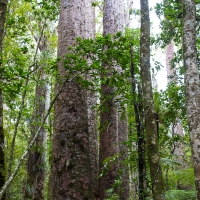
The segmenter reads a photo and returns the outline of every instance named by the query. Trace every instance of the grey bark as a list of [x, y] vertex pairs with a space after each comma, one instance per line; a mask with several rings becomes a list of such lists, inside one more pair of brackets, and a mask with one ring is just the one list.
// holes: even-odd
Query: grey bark
[[[92, 91], [93, 88], [88, 88], [87, 95], [87, 101], [88, 117], [88, 121], [89, 141], [89, 148], [90, 148], [89, 152], [89, 156], [91, 173], [91, 186], [92, 194], [95, 196], [99, 195], [98, 194], [98, 174], [99, 172], [98, 167], [99, 169], [98, 162], [98, 142], [97, 121], [97, 92]], [[93, 1], [94, 0], [87, 0], [86, 3], [86, 9], [89, 11], [85, 13], [85, 19], [86, 21], [85, 26], [86, 38], [90, 38], [95, 39], [95, 7], [90, 8]], [[88, 73], [87, 78], [88, 80], [92, 81], [92, 79]], [[91, 64], [91, 60], [88, 59], [88, 64]]]
[[[119, 156], [119, 168], [121, 172], [121, 181], [122, 181], [121, 185], [119, 189], [119, 196], [121, 200], [125, 200], [129, 198], [129, 194], [130, 190], [129, 185], [129, 172], [128, 165], [124, 163], [128, 157], [128, 148], [125, 144], [128, 140], [128, 125], [127, 112], [126, 105], [123, 105], [123, 107], [120, 107], [120, 105], [118, 105], [117, 110], [117, 114], [118, 134]], [[115, 0], [115, 33], [120, 32], [122, 32], [123, 35], [125, 31], [125, 18], [124, 20], [125, 11], [124, 0]], [[121, 66], [117, 66], [118, 75], [123, 73]], [[119, 110], [124, 110], [124, 117], [125, 118], [121, 119], [122, 112]], [[116, 97], [122, 100], [122, 95], [118, 97]]]
[[197, 63], [196, 37], [196, 15], [195, 0], [182, 0], [183, 8], [183, 47], [184, 73], [185, 89], [186, 107], [186, 111], [188, 120], [190, 135], [190, 140], [191, 144], [193, 161], [194, 169], [195, 180], [196, 190], [196, 200], [200, 200], [200, 152], [200, 122], [199, 124], [200, 118], [200, 100], [199, 96], [200, 92], [199, 79], [199, 75]]
[[156, 122], [156, 118], [153, 97], [152, 86], [150, 70], [150, 26], [149, 11], [148, 0], [140, 0], [141, 8], [141, 27], [140, 50], [140, 59], [141, 75], [143, 95], [144, 116], [145, 120], [146, 141], [146, 145], [149, 165], [150, 169], [150, 172], [152, 187], [153, 200], [165, 200], [164, 187], [164, 183], [163, 179], [159, 153], [158, 140]]
[[[106, 163], [109, 165], [109, 169], [105, 169], [105, 165], [103, 164], [104, 160], [112, 157], [119, 152], [118, 141], [117, 113], [117, 109], [116, 105], [114, 101], [114, 90], [116, 89], [111, 86], [101, 83], [101, 97], [100, 101], [101, 105], [100, 112], [100, 138], [99, 161], [99, 170], [100, 174], [99, 185], [99, 199], [101, 200], [105, 199], [107, 195], [106, 192], [109, 189], [113, 188], [113, 185], [117, 179], [117, 172], [119, 168], [118, 163], [118, 158], [114, 158], [116, 159], [110, 163]], [[103, 27], [103, 36], [110, 34], [115, 34], [115, 0], [104, 0]], [[101, 75], [102, 80], [109, 77], [111, 69], [115, 69], [115, 67], [107, 66], [104, 63], [104, 68], [108, 70], [108, 72]], [[114, 188], [114, 192], [117, 193], [116, 188]], [[101, 172], [104, 171], [104, 173]], [[103, 47], [106, 48], [108, 47]]]
[[[88, 123], [87, 100], [86, 92], [79, 83], [74, 80], [71, 82], [66, 84], [55, 104], [54, 111], [54, 131], [52, 139], [52, 157], [50, 181], [50, 199], [56, 199], [60, 200], [69, 199], [93, 199], [91, 188], [91, 172], [89, 164], [89, 136]], [[64, 59], [64, 55], [69, 52], [67, 48], [75, 43], [76, 37], [86, 38], [86, 30], [91, 28], [89, 23], [86, 23], [85, 17], [87, 12], [93, 8], [91, 4], [88, 8], [87, 0], [81, 0], [73, 1], [69, 0], [61, 0], [60, 18], [59, 22], [58, 37], [58, 57]], [[61, 77], [66, 76], [67, 72], [63, 66], [62, 60], [59, 65], [59, 70]], [[60, 86], [59, 80], [57, 81], [55, 91], [59, 90]]]

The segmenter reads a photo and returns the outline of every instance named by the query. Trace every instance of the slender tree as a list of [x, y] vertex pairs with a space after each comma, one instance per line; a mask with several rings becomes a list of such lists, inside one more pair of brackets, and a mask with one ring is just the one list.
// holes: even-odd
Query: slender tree
[[[0, 85], [0, 188], [4, 185], [5, 181], [5, 173], [4, 168], [5, 170], [4, 163], [4, 139], [3, 122], [3, 102], [2, 89]], [[2, 60], [2, 45], [5, 32], [4, 27], [5, 22], [6, 18], [6, 13], [8, 0], [1, 0], [0, 3], [0, 66], [1, 68]]]
[[[52, 157], [50, 181], [50, 199], [78, 199], [93, 199], [91, 188], [91, 170], [89, 164], [89, 139], [88, 122], [87, 97], [85, 89], [81, 85], [81, 84], [74, 79], [69, 83], [68, 81], [64, 88], [56, 101], [54, 109], [54, 131], [52, 141]], [[64, 59], [65, 54], [69, 53], [68, 47], [74, 44], [77, 37], [86, 38], [86, 30], [90, 29], [92, 24], [86, 22], [85, 17], [92, 7], [92, 4], [88, 5], [87, 0], [69, 1], [71, 0], [61, 0], [60, 7], [60, 15], [58, 35], [58, 57]], [[63, 61], [61, 61], [59, 65], [59, 70], [61, 78], [66, 76], [67, 72], [64, 67]], [[57, 81], [55, 91], [59, 90], [61, 82]]]
[[[25, 198], [29, 198], [37, 200], [44, 199], [45, 192], [44, 187], [45, 189], [46, 164], [46, 154], [47, 132], [45, 128], [46, 127], [42, 127], [38, 136], [32, 149], [29, 153], [27, 165], [27, 169], [28, 171], [27, 176], [27, 181], [26, 185], [27, 189], [25, 192]], [[35, 91], [35, 108], [33, 114], [31, 129], [31, 141], [33, 137], [34, 137], [35, 133], [39, 127], [41, 122], [44, 115], [47, 111], [49, 107], [50, 96], [49, 91], [49, 85], [47, 81], [47, 76], [45, 72], [46, 66], [44, 61], [44, 66], [40, 66], [38, 70], [37, 69], [35, 74], [37, 78], [37, 81]], [[45, 50], [46, 52], [48, 48], [47, 39], [43, 33], [39, 45], [39, 49], [42, 54], [45, 55]], [[36, 40], [40, 39], [35, 36]], [[47, 58], [42, 58], [45, 59]]]
[[164, 188], [164, 183], [163, 179], [161, 166], [160, 159], [158, 143], [158, 132], [156, 124], [156, 118], [154, 104], [152, 88], [151, 76], [150, 71], [150, 26], [149, 11], [148, 0], [140, 0], [141, 8], [141, 27], [140, 50], [140, 59], [141, 75], [143, 95], [144, 112], [145, 126], [146, 136], [147, 152], [150, 171], [151, 180], [153, 197], [154, 200], [161, 200], [165, 199]]
[[138, 162], [138, 190], [139, 200], [144, 200], [145, 198], [145, 184], [146, 168], [145, 149], [145, 140], [144, 129], [143, 120], [144, 122], [143, 115], [142, 95], [142, 93], [140, 83], [138, 83], [138, 95], [136, 92], [137, 81], [135, 75], [135, 68], [133, 60], [133, 50], [132, 45], [130, 49], [131, 55], [131, 72], [132, 84], [133, 102], [135, 117], [135, 119], [137, 131], [137, 142]]
[[200, 101], [199, 96], [200, 90], [199, 81], [199, 75], [197, 61], [196, 38], [196, 6], [194, 0], [182, 0], [183, 6], [183, 48], [184, 70], [185, 91], [186, 105], [186, 110], [189, 127], [190, 135], [190, 139], [192, 151], [193, 159], [194, 170], [196, 190], [196, 200], [200, 200], [200, 157], [199, 153], [200, 149], [200, 128], [199, 124], [200, 118]]

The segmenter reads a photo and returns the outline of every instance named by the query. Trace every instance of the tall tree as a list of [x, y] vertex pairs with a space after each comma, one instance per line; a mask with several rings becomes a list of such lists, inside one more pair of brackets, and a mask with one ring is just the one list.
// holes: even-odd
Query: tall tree
[[[46, 165], [46, 156], [47, 130], [43, 127], [42, 127], [33, 147], [29, 153], [27, 165], [28, 169], [27, 176], [27, 181], [26, 185], [27, 189], [25, 192], [25, 198], [29, 198], [37, 200], [44, 199], [45, 191], [45, 187]], [[35, 91], [35, 108], [33, 114], [31, 129], [31, 141], [34, 136], [40, 125], [44, 115], [47, 111], [49, 107], [50, 96], [49, 92], [49, 86], [46, 73], [45, 72], [46, 67], [45, 62], [40, 62], [44, 65], [39, 67], [39, 68], [36, 72], [37, 81]], [[47, 37], [46, 38], [44, 32], [40, 38], [35, 37], [36, 41], [40, 40], [39, 45], [39, 49], [41, 54], [45, 55], [48, 48]], [[44, 60], [48, 58], [43, 58]], [[41, 58], [42, 59], [42, 55]]]
[[[119, 152], [119, 130], [121, 137], [120, 136], [121, 142], [127, 140], [127, 128], [126, 119], [121, 121], [117, 109], [117, 105], [115, 101], [115, 92], [116, 88], [102, 81], [101, 88], [101, 96], [100, 125], [100, 139], [99, 162], [100, 177], [99, 182], [99, 197], [101, 200], [105, 199], [107, 195], [106, 191], [112, 188], [114, 193], [118, 193], [114, 185], [117, 178], [119, 168], [119, 164], [118, 159], [116, 156]], [[120, 31], [123, 32], [124, 30], [124, 2], [119, 0], [104, 0], [103, 25], [103, 36], [107, 36], [109, 34], [114, 34]], [[113, 75], [113, 71], [120, 73], [121, 70], [119, 66], [110, 66], [104, 62], [103, 64], [105, 71], [101, 75], [101, 80], [109, 79], [109, 77]], [[104, 46], [104, 51], [110, 47]], [[123, 151], [123, 145], [121, 149]], [[125, 133], [125, 135], [122, 134]]]
[[144, 118], [145, 120], [146, 142], [147, 148], [148, 161], [150, 168], [150, 172], [152, 188], [153, 198], [155, 200], [161, 200], [165, 199], [164, 188], [164, 183], [163, 179], [161, 166], [160, 159], [158, 143], [158, 132], [156, 124], [156, 116], [153, 97], [151, 77], [150, 70], [150, 28], [149, 9], [148, 0], [140, 0], [141, 12], [141, 27], [140, 50], [140, 59], [141, 75], [143, 95]]
[[[129, 198], [129, 189], [130, 191], [129, 184], [129, 171], [127, 165], [123, 164], [127, 158], [128, 156], [128, 148], [125, 144], [128, 140], [128, 130], [127, 113], [126, 105], [124, 105], [120, 106], [120, 102], [117, 106], [117, 114], [118, 134], [119, 155], [119, 166], [121, 173], [121, 181], [122, 181], [121, 185], [119, 189], [119, 195], [121, 200], [124, 200]], [[115, 33], [120, 32], [124, 35], [125, 29], [125, 11], [124, 0], [115, 0]], [[121, 67], [122, 66], [117, 66], [118, 75], [124, 76], [123, 75], [123, 71]], [[123, 101], [122, 96], [119, 96], [119, 101]], [[122, 111], [123, 109], [124, 113]]]
[[195, 178], [196, 192], [196, 200], [200, 200], [200, 157], [199, 153], [200, 149], [200, 127], [199, 123], [200, 119], [200, 101], [199, 96], [200, 90], [199, 81], [199, 75], [197, 61], [196, 38], [196, 6], [194, 0], [182, 0], [183, 8], [183, 49], [184, 71], [185, 90], [186, 106], [186, 110], [189, 127], [190, 135], [190, 139], [192, 151]]
[[[91, 172], [91, 185], [92, 193], [95, 196], [99, 195], [98, 194], [98, 175], [99, 171], [98, 160], [98, 143], [97, 122], [97, 93], [92, 90], [94, 88], [88, 88], [87, 95], [87, 99], [88, 117], [88, 121], [89, 141], [89, 156]], [[95, 27], [95, 7], [90, 8], [93, 1], [94, 0], [89, 0], [84, 2], [86, 2], [86, 7], [88, 7], [88, 12], [85, 13], [85, 18], [86, 22], [85, 24], [86, 28], [85, 29], [86, 33], [85, 37], [95, 39], [95, 32], [96, 34]], [[92, 81], [92, 79], [89, 72], [86, 76], [86, 78], [90, 81]], [[89, 58], [88, 60], [88, 64], [91, 64], [91, 60]]]
[[[81, 84], [74, 79], [73, 81], [67, 82], [62, 92], [59, 96], [55, 104], [54, 111], [54, 131], [52, 140], [52, 157], [50, 181], [50, 199], [86, 199], [93, 199], [91, 188], [91, 182], [90, 178], [91, 172], [89, 164], [89, 135], [88, 126], [87, 97], [85, 89], [81, 85]], [[75, 1], [65, 0], [61, 0], [60, 5], [60, 15], [58, 35], [58, 57], [63, 58], [59, 65], [59, 70], [61, 78], [66, 76], [67, 72], [64, 67], [63, 61], [65, 54], [69, 53], [68, 47], [74, 44], [77, 37], [86, 38], [86, 30], [90, 29], [91, 24], [86, 22], [85, 18], [92, 8], [92, 4], [88, 5], [86, 0], [79, 0]], [[59, 90], [60, 85], [60, 81], [57, 81], [55, 91]]]
[[[3, 122], [3, 102], [2, 89], [0, 85], [0, 189], [4, 184], [5, 182], [5, 178], [4, 173], [5, 175], [4, 168], [5, 170], [4, 163], [4, 139]], [[2, 45], [5, 32], [4, 27], [5, 22], [6, 18], [6, 13], [8, 0], [1, 0], [0, 3], [0, 66], [1, 68], [2, 60]]]

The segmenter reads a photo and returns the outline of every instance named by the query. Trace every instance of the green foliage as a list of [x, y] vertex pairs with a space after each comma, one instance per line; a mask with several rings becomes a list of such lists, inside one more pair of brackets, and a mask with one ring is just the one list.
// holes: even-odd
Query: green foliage
[[196, 199], [196, 195], [194, 191], [177, 190], [176, 190], [169, 190], [168, 192], [167, 190], [166, 196], [166, 200], [173, 200], [171, 199], [176, 200], [194, 200]]

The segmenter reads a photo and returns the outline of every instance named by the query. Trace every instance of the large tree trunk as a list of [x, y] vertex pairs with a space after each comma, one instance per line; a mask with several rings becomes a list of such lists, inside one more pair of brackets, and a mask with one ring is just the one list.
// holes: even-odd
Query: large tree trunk
[[[130, 187], [129, 186], [129, 172], [127, 164], [123, 164], [127, 158], [128, 156], [128, 148], [125, 144], [128, 140], [128, 124], [127, 113], [124, 114], [124, 118], [122, 120], [121, 118], [122, 112], [119, 111], [123, 109], [126, 113], [126, 105], [122, 106], [124, 107], [122, 108], [118, 105], [117, 115], [118, 131], [119, 154], [119, 166], [121, 174], [121, 181], [122, 181], [121, 185], [119, 189], [119, 195], [121, 200], [125, 200], [129, 198]], [[115, 33], [120, 32], [122, 32], [123, 35], [125, 31], [125, 12], [124, 0], [115, 0]], [[123, 73], [121, 66], [117, 66], [117, 70], [119, 74]], [[123, 98], [124, 97], [119, 97], [119, 99]]]
[[[174, 43], [172, 40], [166, 47], [165, 53], [166, 57], [166, 62], [167, 80], [168, 84], [172, 82], [175, 82], [176, 80], [175, 78], [176, 68], [172, 68], [171, 64], [172, 60], [174, 57]], [[173, 151], [174, 155], [176, 155], [178, 160], [181, 162], [184, 160], [179, 156], [183, 156], [184, 154], [184, 144], [180, 142], [175, 142], [172, 148], [174, 149]], [[180, 119], [177, 119], [173, 122], [172, 127], [172, 135], [177, 134], [181, 136], [183, 136], [183, 128]]]
[[[109, 169], [105, 169], [105, 164], [102, 163], [107, 159], [110, 158], [119, 153], [120, 149], [123, 155], [120, 158], [121, 161], [125, 159], [127, 150], [125, 146], [122, 143], [126, 141], [128, 137], [127, 124], [127, 118], [120, 120], [121, 113], [118, 113], [117, 104], [116, 106], [114, 95], [115, 88], [106, 84], [102, 83], [101, 88], [101, 100], [100, 123], [100, 136], [99, 167], [100, 171], [99, 190], [99, 198], [102, 200], [106, 198], [106, 190], [113, 188], [114, 189], [113, 192], [119, 194], [121, 199], [127, 198], [129, 195], [128, 176], [128, 172], [123, 165], [120, 166], [124, 169], [124, 173], [122, 177], [122, 181], [121, 194], [117, 189], [112, 187], [117, 179], [117, 175], [119, 168], [119, 163], [117, 157], [110, 163], [106, 164], [110, 166]], [[120, 31], [124, 33], [124, 4], [123, 0], [106, 0], [104, 2], [103, 31], [103, 35], [114, 34]], [[106, 77], [108, 78], [111, 74], [112, 69], [116, 70], [121, 73], [121, 66], [107, 66], [103, 64], [105, 68], [109, 72], [106, 74], [102, 74], [102, 80]], [[121, 144], [119, 147], [119, 141]], [[103, 175], [101, 178], [101, 173]], [[104, 173], [101, 172], [104, 171]]]
[[[67, 82], [62, 92], [59, 96], [55, 104], [54, 113], [54, 128], [52, 150], [52, 157], [50, 181], [50, 199], [57, 199], [61, 200], [68, 199], [94, 199], [91, 190], [91, 170], [89, 164], [89, 138], [88, 123], [87, 100], [86, 92], [79, 83], [74, 80], [70, 82]], [[88, 5], [85, 0], [69, 1], [71, 0], [61, 0], [60, 18], [58, 36], [58, 57], [64, 58], [64, 55], [68, 52], [67, 48], [75, 43], [75, 38], [80, 37], [85, 38], [86, 36], [85, 32], [92, 26], [86, 22], [85, 17], [91, 8], [92, 10], [92, 5]], [[63, 66], [63, 62], [60, 62], [59, 66], [59, 70], [62, 77], [66, 76], [66, 71]], [[56, 82], [56, 92], [60, 87], [60, 83]]]
[[150, 26], [149, 11], [148, 0], [140, 0], [141, 8], [141, 29], [140, 52], [140, 57], [141, 75], [143, 95], [144, 112], [145, 124], [146, 136], [147, 150], [148, 160], [150, 168], [150, 173], [152, 186], [153, 200], [161, 200], [165, 199], [164, 188], [164, 183], [163, 179], [159, 153], [157, 128], [156, 123], [156, 118], [154, 106], [152, 87], [151, 77], [150, 70]]
[[[0, 86], [0, 188], [4, 185], [5, 181], [4, 170], [5, 169], [4, 162], [4, 139], [3, 122], [3, 102], [2, 89]], [[4, 26], [6, 18], [6, 12], [8, 0], [0, 0], [0, 66], [1, 68], [2, 60], [2, 46], [5, 30], [4, 31]], [[4, 200], [4, 197], [3, 198]]]
[[[99, 195], [98, 194], [98, 175], [99, 171], [98, 160], [98, 142], [97, 121], [97, 114], [98, 116], [97, 109], [97, 93], [91, 90], [93, 88], [89, 88], [87, 92], [87, 99], [88, 117], [88, 121], [89, 141], [89, 148], [90, 148], [89, 152], [89, 156], [91, 172], [91, 187], [92, 193], [95, 196]], [[85, 32], [86, 30], [86, 38], [90, 38], [95, 39], [95, 32], [96, 34], [95, 27], [95, 7], [90, 8], [93, 1], [94, 0], [87, 0], [86, 3], [86, 7], [88, 8], [88, 12], [86, 13], [85, 14], [86, 26]], [[91, 81], [92, 80], [89, 74], [88, 73], [87, 78], [87, 79]], [[91, 62], [91, 60], [88, 60], [89, 65]], [[89, 27], [91, 28], [87, 28], [87, 27]]]
[[200, 153], [199, 155], [200, 149], [200, 110], [200, 100], [199, 96], [200, 92], [199, 81], [199, 75], [197, 63], [196, 37], [196, 15], [195, 0], [182, 0], [183, 6], [183, 50], [184, 68], [185, 72], [184, 73], [185, 87], [186, 109], [189, 127], [192, 152], [195, 178], [196, 190], [196, 196], [197, 200], [200, 200]]

